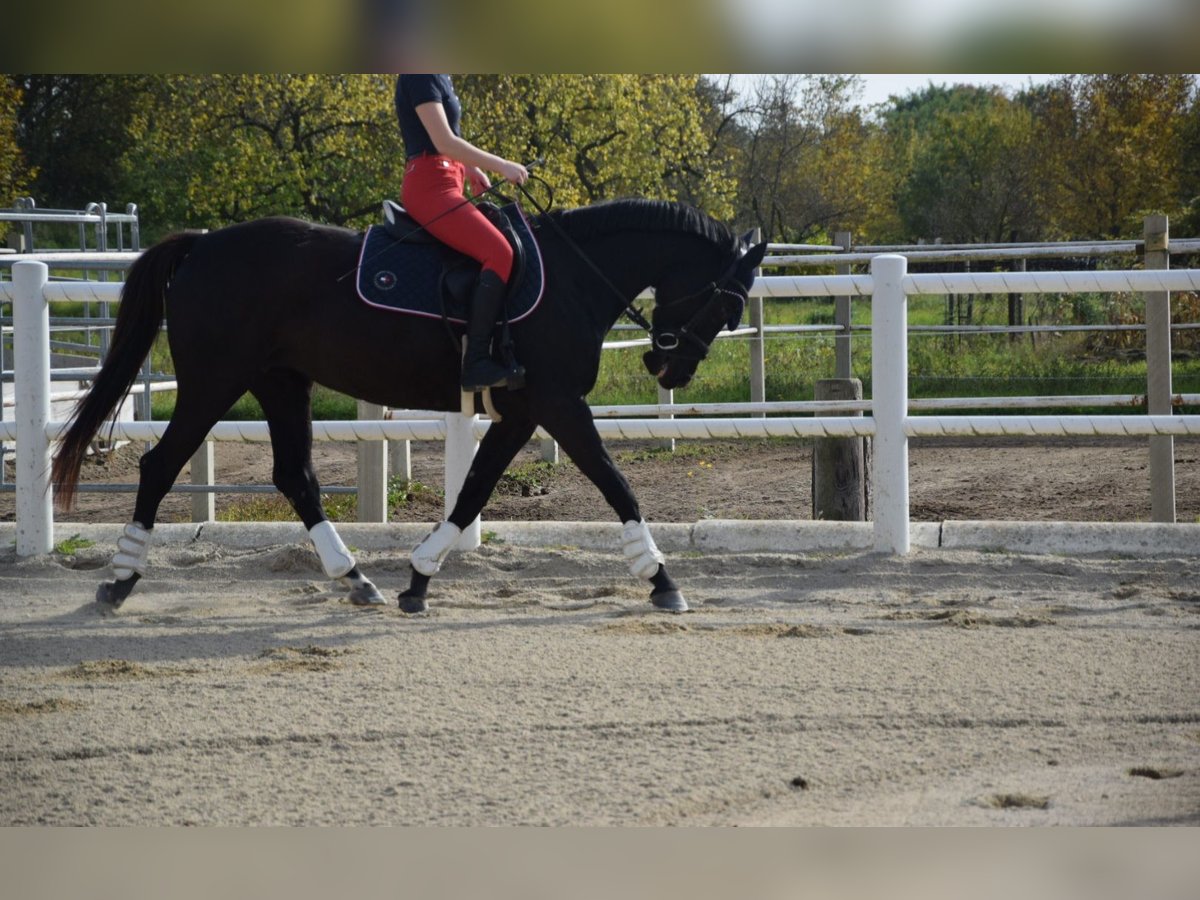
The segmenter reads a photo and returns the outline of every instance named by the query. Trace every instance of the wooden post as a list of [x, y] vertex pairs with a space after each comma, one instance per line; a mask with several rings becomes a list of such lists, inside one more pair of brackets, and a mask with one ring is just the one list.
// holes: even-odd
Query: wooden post
[[[1166, 291], [1151, 291], [1144, 294], [1145, 301], [1147, 380], [1147, 412], [1151, 415], [1170, 415], [1173, 410], [1172, 371], [1170, 317], [1170, 294]], [[1174, 472], [1174, 438], [1170, 435], [1150, 437], [1149, 466], [1151, 486], [1151, 519], [1155, 522], [1175, 523], [1176, 519]], [[1169, 223], [1166, 215], [1150, 215], [1144, 219], [1145, 265], [1147, 269], [1169, 269]]]
[[[835, 323], [841, 330], [835, 333], [835, 378], [848, 379], [852, 377], [852, 336], [851, 332], [852, 298], [848, 295], [834, 296], [835, 308]], [[852, 234], [848, 231], [837, 231], [834, 237], [834, 243], [848, 253], [852, 245]], [[851, 273], [851, 266], [839, 263], [836, 268], [837, 275], [847, 275]]]
[[[388, 462], [383, 441], [358, 441], [357, 521], [362, 522], [386, 522], [388, 518], [387, 500]], [[381, 405], [358, 401], [357, 406], [359, 420], [377, 420], [383, 417], [384, 411]]]
[[[814, 520], [853, 521], [867, 521], [869, 517], [869, 438], [822, 438], [815, 441], [812, 460], [812, 516]], [[861, 401], [864, 396], [860, 379], [819, 379], [815, 384], [815, 400]], [[862, 416], [860, 412], [830, 414]]]
[[[215, 470], [214, 441], [204, 440], [191, 458], [190, 469], [191, 484], [213, 486]], [[191, 498], [191, 518], [193, 522], [208, 522], [215, 521], [215, 494], [211, 491], [192, 493]]]

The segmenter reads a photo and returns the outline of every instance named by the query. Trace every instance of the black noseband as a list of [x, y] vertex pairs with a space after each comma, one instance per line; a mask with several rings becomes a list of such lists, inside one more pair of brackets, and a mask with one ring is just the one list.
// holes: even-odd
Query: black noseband
[[693, 332], [709, 322], [715, 311], [727, 322], [736, 320], [734, 316], [726, 314], [722, 305], [724, 296], [734, 297], [738, 302], [740, 308], [736, 318], [740, 320], [740, 310], [746, 303], [742, 294], [723, 286], [730, 276], [726, 275], [718, 282], [712, 283], [696, 293], [669, 302], [658, 308], [663, 309], [689, 301], [704, 291], [710, 292], [708, 298], [682, 327], [668, 329], [655, 325], [651, 331], [652, 346], [668, 359], [695, 362], [703, 361], [709, 353], [709, 344]]

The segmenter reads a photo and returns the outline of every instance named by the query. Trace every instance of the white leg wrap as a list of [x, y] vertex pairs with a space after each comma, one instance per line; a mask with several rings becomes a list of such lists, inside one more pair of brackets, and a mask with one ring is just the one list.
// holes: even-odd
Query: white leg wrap
[[458, 541], [462, 533], [461, 529], [447, 521], [442, 521], [412, 550], [411, 561], [413, 568], [422, 575], [431, 576], [439, 571], [445, 558]]
[[636, 577], [649, 580], [656, 574], [660, 564], [664, 563], [664, 557], [655, 544], [645, 521], [636, 522], [632, 520], [624, 523], [622, 534], [623, 552], [628, 562], [631, 573]]
[[355, 565], [355, 560], [340, 538], [332, 524], [327, 520], [321, 522], [309, 529], [309, 534], [326, 574], [331, 578], [339, 578], [347, 574]]
[[112, 559], [112, 566], [116, 580], [128, 580], [135, 572], [141, 575], [145, 574], [151, 536], [149, 531], [135, 521], [126, 525], [117, 543], [118, 551]]

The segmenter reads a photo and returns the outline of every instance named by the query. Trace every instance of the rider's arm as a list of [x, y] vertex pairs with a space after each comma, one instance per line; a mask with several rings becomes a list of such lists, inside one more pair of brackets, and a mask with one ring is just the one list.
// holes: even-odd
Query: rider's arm
[[511, 182], [523, 184], [528, 176], [526, 168], [519, 163], [507, 160], [482, 150], [452, 132], [442, 104], [436, 100], [416, 105], [416, 112], [438, 153], [449, 157], [466, 166], [498, 173]]

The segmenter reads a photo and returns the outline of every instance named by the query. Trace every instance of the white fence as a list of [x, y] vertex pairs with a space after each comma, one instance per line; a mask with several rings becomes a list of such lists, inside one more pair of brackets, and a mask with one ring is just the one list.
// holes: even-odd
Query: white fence
[[[910, 416], [908, 398], [907, 297], [914, 294], [1018, 292], [1162, 292], [1200, 289], [1200, 270], [908, 275], [905, 257], [887, 253], [872, 260], [870, 275], [763, 277], [753, 287], [756, 296], [872, 296], [872, 416], [792, 416], [704, 419], [601, 419], [596, 422], [602, 436], [630, 438], [699, 438], [719, 436], [873, 436], [874, 546], [878, 551], [902, 554], [909, 552], [908, 439], [912, 436], [975, 435], [1151, 435], [1169, 439], [1173, 435], [1200, 435], [1200, 416], [1168, 415], [1058, 416]], [[14, 331], [16, 346], [17, 422], [0, 424], [0, 436], [17, 440], [17, 553], [24, 556], [50, 552], [54, 542], [49, 472], [52, 443], [64, 426], [49, 419], [49, 302], [84, 298], [117, 300], [121, 285], [48, 283], [44, 263], [28, 261], [13, 265], [13, 284], [0, 287], [14, 302]], [[442, 418], [400, 421], [339, 421], [314, 423], [314, 438], [321, 440], [446, 440], [446, 501], [451, 506], [479, 439], [490, 423], [452, 413]], [[209, 435], [212, 440], [269, 440], [266, 423], [219, 423]], [[161, 437], [166, 423], [135, 423], [116, 426], [116, 436], [135, 441]]]

